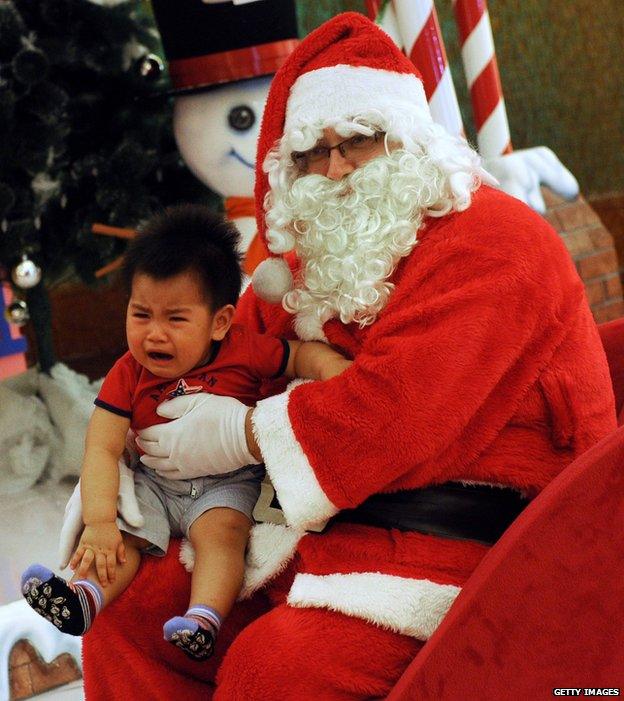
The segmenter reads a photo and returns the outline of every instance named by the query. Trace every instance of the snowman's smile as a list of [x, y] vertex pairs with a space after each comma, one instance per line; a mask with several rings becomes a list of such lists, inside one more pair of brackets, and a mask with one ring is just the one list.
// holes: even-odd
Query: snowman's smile
[[241, 163], [247, 167], [253, 170], [255, 169], [254, 164], [249, 162], [244, 158], [232, 147], [228, 155], [232, 156]]

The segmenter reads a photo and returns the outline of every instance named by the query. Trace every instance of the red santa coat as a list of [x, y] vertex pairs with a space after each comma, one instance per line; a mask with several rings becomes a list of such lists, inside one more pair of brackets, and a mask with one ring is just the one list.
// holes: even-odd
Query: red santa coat
[[[254, 430], [290, 529], [272, 525], [256, 526], [250, 555], [257, 568], [248, 570], [245, 591], [249, 594], [281, 571], [296, 554], [296, 574], [287, 599], [292, 606], [329, 608], [425, 640], [431, 635], [488, 548], [482, 544], [348, 524], [334, 524], [326, 533], [301, 535], [302, 531], [333, 516], [338, 510], [355, 507], [372, 494], [427, 486], [453, 480], [509, 486], [533, 497], [578, 455], [616, 427], [614, 400], [605, 355], [578, 276], [566, 250], [553, 228], [521, 202], [483, 185], [468, 210], [438, 219], [428, 218], [412, 254], [401, 261], [393, 277], [396, 288], [376, 322], [365, 329], [331, 320], [323, 328], [326, 338], [355, 360], [345, 373], [327, 382], [307, 383], [259, 402], [254, 415]], [[294, 337], [293, 318], [278, 306], [262, 302], [249, 289], [240, 302], [237, 320], [263, 332]]]

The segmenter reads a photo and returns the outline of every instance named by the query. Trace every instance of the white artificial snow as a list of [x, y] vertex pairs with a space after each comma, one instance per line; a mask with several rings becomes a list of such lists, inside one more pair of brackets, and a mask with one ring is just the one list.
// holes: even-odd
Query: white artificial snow
[[37, 481], [50, 461], [52, 450], [58, 450], [58, 435], [51, 423], [46, 406], [37, 395], [37, 378], [35, 373], [28, 371], [10, 384], [6, 382], [0, 383], [0, 494], [11, 494], [27, 489]]
[[36, 649], [45, 661], [49, 663], [62, 653], [70, 653], [81, 668], [81, 637], [63, 634], [51, 624], [32, 610], [23, 599], [0, 607], [0, 699], [10, 699], [9, 672], [9, 655], [15, 643], [22, 639], [28, 640]]
[[50, 420], [60, 438], [56, 449], [52, 452], [50, 468], [51, 478], [58, 480], [66, 476], [79, 476], [84, 450], [84, 443], [88, 422], [94, 407], [93, 403], [101, 385], [101, 380], [91, 383], [85, 375], [79, 374], [59, 362], [51, 370], [51, 374], [39, 373], [38, 391], [47, 408]]
[[87, 377], [74, 372], [63, 364], [57, 364], [52, 368], [50, 376], [32, 369], [0, 383], [0, 494], [13, 494], [29, 488], [41, 478], [49, 475], [55, 482], [66, 476], [78, 476], [81, 466], [86, 429], [100, 382], [90, 383]]
[[87, 424], [100, 383], [93, 383], [61, 364], [56, 364], [48, 376], [33, 369], [0, 382], [0, 605], [0, 638], [0, 699], [9, 699], [9, 653], [19, 639], [28, 639], [46, 661], [50, 662], [61, 653], [68, 652], [80, 663], [80, 638], [62, 634], [46, 620], [34, 613], [20, 597], [19, 585], [21, 574], [34, 561], [56, 570], [58, 543], [64, 506], [80, 471]]

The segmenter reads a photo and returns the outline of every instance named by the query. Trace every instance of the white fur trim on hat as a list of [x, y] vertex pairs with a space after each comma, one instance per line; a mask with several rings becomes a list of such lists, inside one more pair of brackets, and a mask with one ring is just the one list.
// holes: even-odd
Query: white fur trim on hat
[[413, 579], [373, 572], [366, 573], [332, 574], [323, 576], [301, 573], [297, 574], [287, 599], [289, 605], [301, 608], [324, 608], [362, 619], [398, 633], [426, 641], [439, 625], [460, 592], [458, 586], [438, 584], [426, 579]]
[[324, 492], [305, 453], [294, 435], [288, 412], [289, 392], [302, 381], [289, 384], [289, 391], [258, 402], [252, 416], [252, 421], [254, 433], [264, 459], [267, 472], [275, 489], [288, 525], [301, 529], [308, 529], [317, 527], [336, 514], [338, 510]]
[[[297, 149], [299, 140], [305, 138], [300, 129], [308, 125], [322, 126], [372, 112], [379, 112], [382, 116], [399, 112], [418, 114], [423, 120], [432, 121], [422, 81], [415, 75], [361, 66], [339, 65], [319, 69], [302, 74], [294, 84], [288, 99], [284, 132], [288, 137], [290, 147]], [[310, 147], [302, 143], [303, 148]]]
[[252, 277], [252, 285], [257, 296], [270, 303], [280, 303], [285, 294], [293, 288], [293, 279], [292, 274], [288, 265], [282, 258], [270, 258], [261, 262], [254, 271]]

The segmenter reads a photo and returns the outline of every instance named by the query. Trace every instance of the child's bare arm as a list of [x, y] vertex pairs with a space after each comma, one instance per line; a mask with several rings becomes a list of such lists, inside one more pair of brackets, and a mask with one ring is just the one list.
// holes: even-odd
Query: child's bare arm
[[308, 342], [294, 341], [288, 341], [290, 348], [290, 357], [285, 373], [289, 377], [298, 377], [319, 380], [327, 380], [341, 373], [353, 363], [325, 343], [312, 341]]
[[121, 562], [125, 559], [121, 534], [116, 524], [119, 479], [118, 460], [124, 451], [126, 435], [129, 427], [130, 420], [100, 408], [96, 407], [89, 423], [86, 440], [85, 453], [81, 477], [81, 492], [84, 523], [85, 527], [77, 549], [72, 558], [70, 564], [77, 572], [78, 576], [85, 576], [94, 562], [98, 576], [103, 585], [114, 580], [117, 560]]

